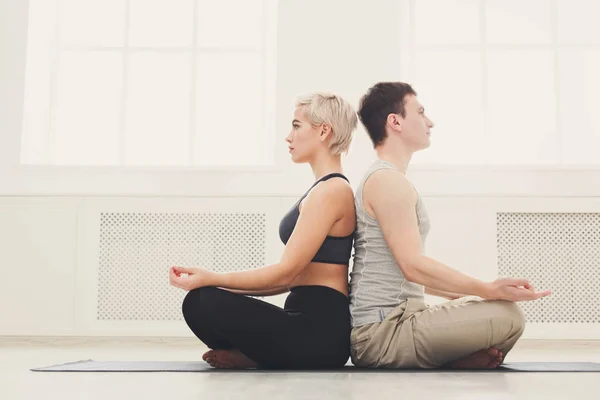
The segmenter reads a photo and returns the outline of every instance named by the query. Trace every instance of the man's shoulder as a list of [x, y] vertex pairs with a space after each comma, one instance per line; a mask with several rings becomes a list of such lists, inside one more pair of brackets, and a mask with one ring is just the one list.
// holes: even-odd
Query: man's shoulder
[[408, 179], [402, 172], [395, 169], [378, 169], [371, 173], [364, 182], [364, 190], [370, 192], [379, 192], [392, 193], [403, 195], [409, 194], [414, 192], [414, 187]]

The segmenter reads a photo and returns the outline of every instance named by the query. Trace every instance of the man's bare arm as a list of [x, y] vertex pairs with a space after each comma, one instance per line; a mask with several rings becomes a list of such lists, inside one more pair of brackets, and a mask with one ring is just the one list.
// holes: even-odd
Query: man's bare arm
[[375, 172], [364, 185], [364, 195], [365, 203], [373, 212], [382, 230], [385, 239], [395, 259], [407, 280], [418, 283], [431, 289], [447, 292], [479, 296], [485, 299], [494, 299], [514, 301], [533, 300], [549, 295], [550, 291], [536, 292], [526, 279], [517, 279], [509, 278], [499, 279], [491, 283], [484, 282], [460, 272], [444, 264], [422, 254], [422, 246], [415, 209], [417, 201], [417, 195], [410, 183], [402, 173], [396, 170], [389, 169]]

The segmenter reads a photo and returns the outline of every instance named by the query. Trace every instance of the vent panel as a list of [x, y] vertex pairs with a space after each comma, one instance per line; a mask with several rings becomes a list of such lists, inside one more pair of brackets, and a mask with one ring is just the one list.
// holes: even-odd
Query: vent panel
[[221, 273], [245, 270], [265, 265], [266, 251], [266, 214], [262, 213], [100, 213], [100, 251], [97, 319], [102, 320], [148, 320], [152, 321], [181, 320], [181, 304], [186, 292], [170, 285], [168, 279], [169, 266], [202, 266]]
[[529, 279], [537, 289], [549, 289], [554, 292], [548, 297], [537, 301], [520, 303], [526, 314], [528, 323], [584, 323], [595, 324], [600, 323], [600, 213], [497, 213], [497, 242], [499, 275], [504, 276]]

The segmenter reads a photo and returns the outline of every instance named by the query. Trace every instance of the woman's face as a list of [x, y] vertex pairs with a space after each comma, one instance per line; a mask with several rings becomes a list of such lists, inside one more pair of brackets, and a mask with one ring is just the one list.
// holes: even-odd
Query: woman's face
[[301, 109], [296, 108], [293, 118], [292, 124], [292, 128], [286, 139], [292, 159], [296, 163], [310, 162], [314, 156], [322, 147], [324, 143], [321, 139], [321, 127], [312, 125], [308, 119], [304, 115]]

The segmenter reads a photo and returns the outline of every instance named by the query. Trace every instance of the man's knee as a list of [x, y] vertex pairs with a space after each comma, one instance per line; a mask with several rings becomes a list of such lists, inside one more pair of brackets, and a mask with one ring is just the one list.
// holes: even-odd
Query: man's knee
[[523, 333], [525, 329], [526, 321], [525, 314], [521, 307], [515, 302], [504, 301], [500, 301], [497, 303], [500, 308], [499, 314], [496, 317], [500, 319], [505, 323], [510, 325], [511, 336], [513, 335], [519, 338]]

